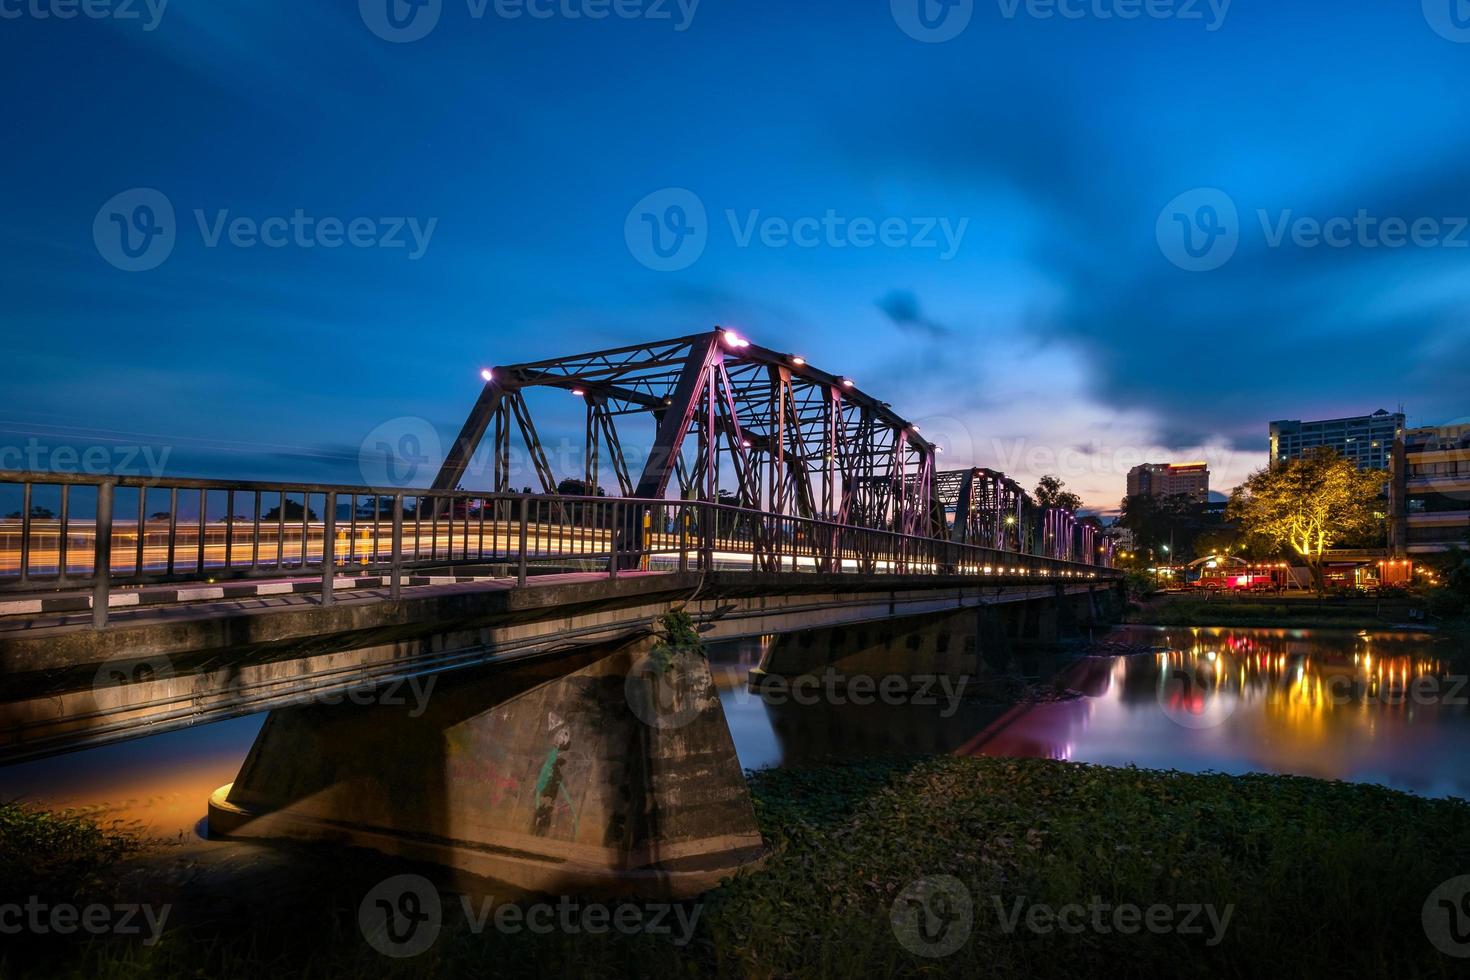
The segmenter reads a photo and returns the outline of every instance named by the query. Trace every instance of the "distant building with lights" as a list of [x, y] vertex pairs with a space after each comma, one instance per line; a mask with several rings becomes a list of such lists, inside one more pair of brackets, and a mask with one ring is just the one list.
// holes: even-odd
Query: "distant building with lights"
[[1269, 422], [1270, 465], [1302, 457], [1315, 448], [1326, 446], [1333, 449], [1362, 469], [1388, 470], [1395, 439], [1404, 430], [1405, 418], [1403, 413], [1392, 413], [1380, 409], [1370, 415], [1317, 421], [1283, 420]]
[[1184, 495], [1201, 504], [1208, 502], [1209, 488], [1209, 472], [1207, 463], [1200, 462], [1188, 463], [1142, 464], [1131, 468], [1127, 478], [1127, 492], [1130, 497], [1144, 495], [1161, 497]]
[[1452, 547], [1470, 548], [1470, 423], [1406, 429], [1393, 444], [1390, 486], [1390, 515], [1389, 532], [1392, 554], [1400, 558], [1421, 554], [1445, 551]]

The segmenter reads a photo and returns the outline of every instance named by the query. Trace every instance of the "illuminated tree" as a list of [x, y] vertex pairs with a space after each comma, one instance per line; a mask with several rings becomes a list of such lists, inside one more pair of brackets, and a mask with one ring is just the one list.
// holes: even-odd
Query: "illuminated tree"
[[1228, 509], [1228, 518], [1239, 523], [1243, 535], [1268, 542], [1277, 549], [1289, 548], [1306, 563], [1319, 592], [1324, 588], [1322, 564], [1325, 551], [1342, 540], [1370, 532], [1381, 518], [1375, 513], [1386, 476], [1381, 471], [1359, 471], [1355, 464], [1328, 447], [1318, 448], [1303, 458], [1281, 461], [1275, 466], [1254, 472], [1232, 495]]
[[1044, 475], [1040, 479], [1035, 490], [1037, 502], [1041, 507], [1054, 507], [1076, 512], [1082, 507], [1082, 500], [1076, 493], [1065, 490], [1063, 481], [1054, 475]]

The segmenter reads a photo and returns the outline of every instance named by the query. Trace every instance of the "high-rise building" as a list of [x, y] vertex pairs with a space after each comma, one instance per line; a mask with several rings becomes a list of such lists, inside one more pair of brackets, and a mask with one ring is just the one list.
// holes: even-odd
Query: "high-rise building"
[[1401, 558], [1418, 554], [1445, 551], [1453, 546], [1470, 547], [1470, 424], [1406, 429], [1395, 442], [1392, 459], [1390, 487], [1390, 545], [1395, 556]]
[[1318, 421], [1282, 420], [1270, 422], [1270, 465], [1302, 457], [1311, 450], [1323, 446], [1329, 447], [1356, 463], [1359, 469], [1388, 469], [1394, 440], [1405, 426], [1405, 415], [1380, 409], [1371, 415]]
[[1204, 462], [1189, 463], [1143, 464], [1131, 468], [1127, 478], [1127, 492], [1129, 496], [1148, 495], [1162, 497], [1183, 494], [1200, 503], [1208, 502], [1209, 476], [1208, 464]]

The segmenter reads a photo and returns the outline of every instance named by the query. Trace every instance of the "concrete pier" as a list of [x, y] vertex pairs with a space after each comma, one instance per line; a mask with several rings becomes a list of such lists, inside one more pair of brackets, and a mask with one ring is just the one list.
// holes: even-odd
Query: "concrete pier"
[[697, 651], [652, 658], [653, 639], [646, 638], [491, 672], [466, 672], [442, 678], [415, 718], [407, 705], [319, 705], [272, 712], [234, 783], [217, 790], [210, 804], [210, 832], [236, 836], [336, 841], [433, 862], [537, 892], [689, 897], [762, 860], [764, 850], [745, 782], [707, 664]]

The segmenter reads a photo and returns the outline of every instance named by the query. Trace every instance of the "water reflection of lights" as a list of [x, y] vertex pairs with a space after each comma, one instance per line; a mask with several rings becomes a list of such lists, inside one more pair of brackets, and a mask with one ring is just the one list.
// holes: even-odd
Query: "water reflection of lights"
[[1365, 649], [1352, 654], [1350, 667], [1345, 657], [1314, 658], [1310, 653], [1266, 652], [1248, 637], [1228, 637], [1223, 651], [1199, 641], [1198, 636], [1189, 648], [1160, 651], [1154, 655], [1163, 667], [1162, 676], [1183, 675], [1196, 683], [1198, 690], [1185, 692], [1193, 701], [1178, 706], [1196, 713], [1206, 710], [1210, 698], [1262, 703], [1269, 711], [1280, 711], [1285, 720], [1313, 728], [1314, 717], [1337, 708], [1361, 708], [1373, 702], [1394, 709], [1412, 708], [1416, 700], [1432, 700], [1448, 688], [1446, 667], [1439, 659], [1408, 655], [1374, 657], [1366, 648], [1367, 638], [1362, 638]]

